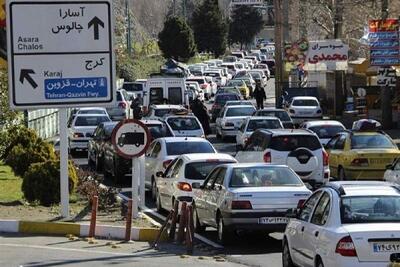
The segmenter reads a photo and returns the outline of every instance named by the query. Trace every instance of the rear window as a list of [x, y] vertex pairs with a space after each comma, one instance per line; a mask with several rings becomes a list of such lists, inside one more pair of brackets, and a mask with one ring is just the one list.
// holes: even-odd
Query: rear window
[[96, 126], [103, 122], [107, 122], [111, 120], [106, 116], [79, 116], [76, 118], [75, 125], [76, 126]]
[[200, 129], [200, 125], [199, 124], [195, 118], [168, 118], [167, 121], [170, 126], [174, 131], [187, 130], [196, 130]]
[[225, 104], [227, 101], [234, 100], [238, 100], [241, 98], [238, 95], [234, 94], [229, 94], [225, 95], [217, 95], [215, 98], [215, 103], [221, 104]]
[[171, 137], [173, 136], [171, 132], [166, 125], [162, 124], [159, 124], [155, 125], [146, 125], [148, 128], [150, 133], [153, 140], [158, 138], [165, 137]]
[[312, 151], [317, 150], [322, 148], [321, 144], [319, 140], [316, 136], [308, 135], [290, 135], [286, 136], [277, 136], [273, 137], [270, 143], [270, 148], [274, 150], [281, 151], [290, 151], [294, 150], [298, 148], [307, 148]]
[[374, 134], [376, 135], [353, 135], [351, 138], [351, 148], [354, 149], [361, 149], [382, 148], [397, 148], [387, 136], [379, 134]]
[[235, 163], [232, 161], [212, 161], [208, 162], [196, 162], [187, 164], [185, 168], [185, 178], [193, 180], [205, 180], [206, 176], [217, 166], [222, 164], [231, 163]]
[[98, 110], [95, 109], [91, 110], [80, 110], [79, 109], [78, 114], [106, 114], [106, 111], [102, 110]]
[[168, 88], [168, 98], [169, 104], [173, 104], [171, 105], [178, 104], [182, 104], [182, 89], [179, 87], [171, 87], [173, 88]]
[[250, 73], [250, 74], [253, 78], [254, 79], [261, 79], [262, 77], [263, 76], [259, 73]]
[[310, 127], [309, 129], [317, 134], [319, 138], [330, 138], [334, 137], [337, 133], [341, 132], [345, 129], [341, 126], [317, 126], [315, 127]]
[[122, 87], [127, 91], [132, 92], [138, 92], [143, 91], [143, 84], [139, 83], [124, 83]]
[[244, 84], [245, 83], [241, 80], [230, 80], [227, 84], [227, 86], [243, 86]]
[[279, 118], [282, 121], [291, 121], [290, 116], [286, 113], [288, 112], [282, 111], [259, 111], [258, 113], [257, 111], [257, 116], [270, 116]]
[[258, 129], [278, 129], [282, 128], [281, 124], [279, 120], [273, 120], [269, 119], [271, 120], [250, 120], [248, 125], [247, 130], [248, 131], [252, 132]]
[[187, 79], [187, 81], [193, 81], [199, 83], [199, 85], [204, 84], [206, 83], [204, 79]]
[[200, 153], [215, 153], [215, 152], [211, 144], [207, 142], [196, 142], [187, 141], [183, 142], [172, 142], [166, 143], [167, 153], [167, 154], [172, 156], [173, 155], [191, 154]]
[[250, 167], [246, 168], [234, 168], [232, 174], [229, 185], [231, 187], [259, 187], [282, 186], [302, 186], [303, 184], [300, 178], [292, 171], [286, 167]]
[[300, 100], [294, 100], [292, 103], [293, 106], [318, 106], [318, 102], [315, 100], [307, 99], [309, 100], [304, 100], [298, 99]]
[[254, 113], [255, 109], [251, 107], [232, 107], [234, 108], [229, 108], [226, 113], [226, 117], [244, 116], [250, 116]]
[[214, 77], [220, 77], [222, 76], [218, 73], [208, 72], [204, 74], [205, 76]]
[[400, 222], [400, 196], [359, 196], [355, 197], [343, 197], [341, 201], [341, 220], [343, 224], [352, 223], [350, 224], [359, 223], [375, 223], [396, 222]]

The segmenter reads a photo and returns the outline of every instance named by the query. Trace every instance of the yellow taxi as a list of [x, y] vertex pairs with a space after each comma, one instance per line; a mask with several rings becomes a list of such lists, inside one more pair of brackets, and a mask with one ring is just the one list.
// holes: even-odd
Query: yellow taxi
[[240, 92], [244, 99], [249, 99], [250, 95], [250, 91], [246, 84], [244, 80], [238, 79], [233, 79], [227, 82], [226, 86], [233, 86], [239, 89]]
[[382, 180], [387, 165], [392, 164], [394, 160], [400, 156], [400, 151], [391, 138], [383, 132], [379, 131], [370, 131], [366, 132], [362, 131], [346, 131], [338, 134], [331, 139], [327, 144], [325, 148], [329, 155], [329, 163], [332, 176], [340, 180]]

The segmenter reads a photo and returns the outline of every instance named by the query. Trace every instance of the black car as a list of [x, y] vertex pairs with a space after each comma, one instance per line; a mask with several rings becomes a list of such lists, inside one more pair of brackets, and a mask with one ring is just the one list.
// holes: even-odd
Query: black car
[[266, 109], [258, 110], [252, 115], [255, 116], [269, 116], [276, 117], [280, 119], [285, 129], [292, 129], [294, 128], [294, 124], [291, 118], [288, 113], [284, 110], [283, 109], [269, 108], [264, 108]]
[[213, 105], [211, 109], [211, 118], [214, 123], [219, 114], [222, 109], [227, 101], [238, 100], [240, 100], [240, 96], [236, 94], [232, 93], [224, 93], [220, 94], [215, 95], [215, 99]]

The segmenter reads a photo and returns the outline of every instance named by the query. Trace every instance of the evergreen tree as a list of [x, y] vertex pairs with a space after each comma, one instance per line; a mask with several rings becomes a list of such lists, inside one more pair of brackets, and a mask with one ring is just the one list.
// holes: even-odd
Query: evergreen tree
[[192, 17], [192, 26], [194, 33], [195, 41], [199, 52], [211, 52], [217, 57], [224, 54], [226, 49], [227, 43], [227, 25], [219, 8], [217, 0], [204, 0], [195, 10]]
[[163, 54], [164, 58], [172, 58], [179, 61], [186, 61], [195, 55], [196, 50], [196, 46], [194, 41], [193, 32], [186, 22], [183, 18], [175, 17], [170, 17], [165, 21], [163, 30], [158, 35], [159, 39], [158, 43], [159, 47]]
[[252, 42], [257, 33], [259, 33], [262, 29], [264, 24], [261, 13], [255, 8], [250, 6], [244, 5], [240, 5], [234, 9], [229, 26], [229, 38], [230, 42], [235, 43], [240, 43], [242, 49], [243, 45]]

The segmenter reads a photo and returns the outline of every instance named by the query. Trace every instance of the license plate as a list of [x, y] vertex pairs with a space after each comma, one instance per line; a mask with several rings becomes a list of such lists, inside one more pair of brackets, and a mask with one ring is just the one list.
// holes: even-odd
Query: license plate
[[261, 217], [263, 218], [259, 218], [259, 224], [287, 224], [289, 221], [289, 219], [285, 217]]
[[370, 159], [369, 162], [372, 164], [380, 165], [384, 165], [392, 163], [392, 159], [384, 159], [386, 158], [381, 159], [377, 158], [372, 158], [374, 159]]
[[373, 252], [378, 253], [389, 253], [400, 252], [400, 243], [396, 242], [397, 243], [373, 243]]

